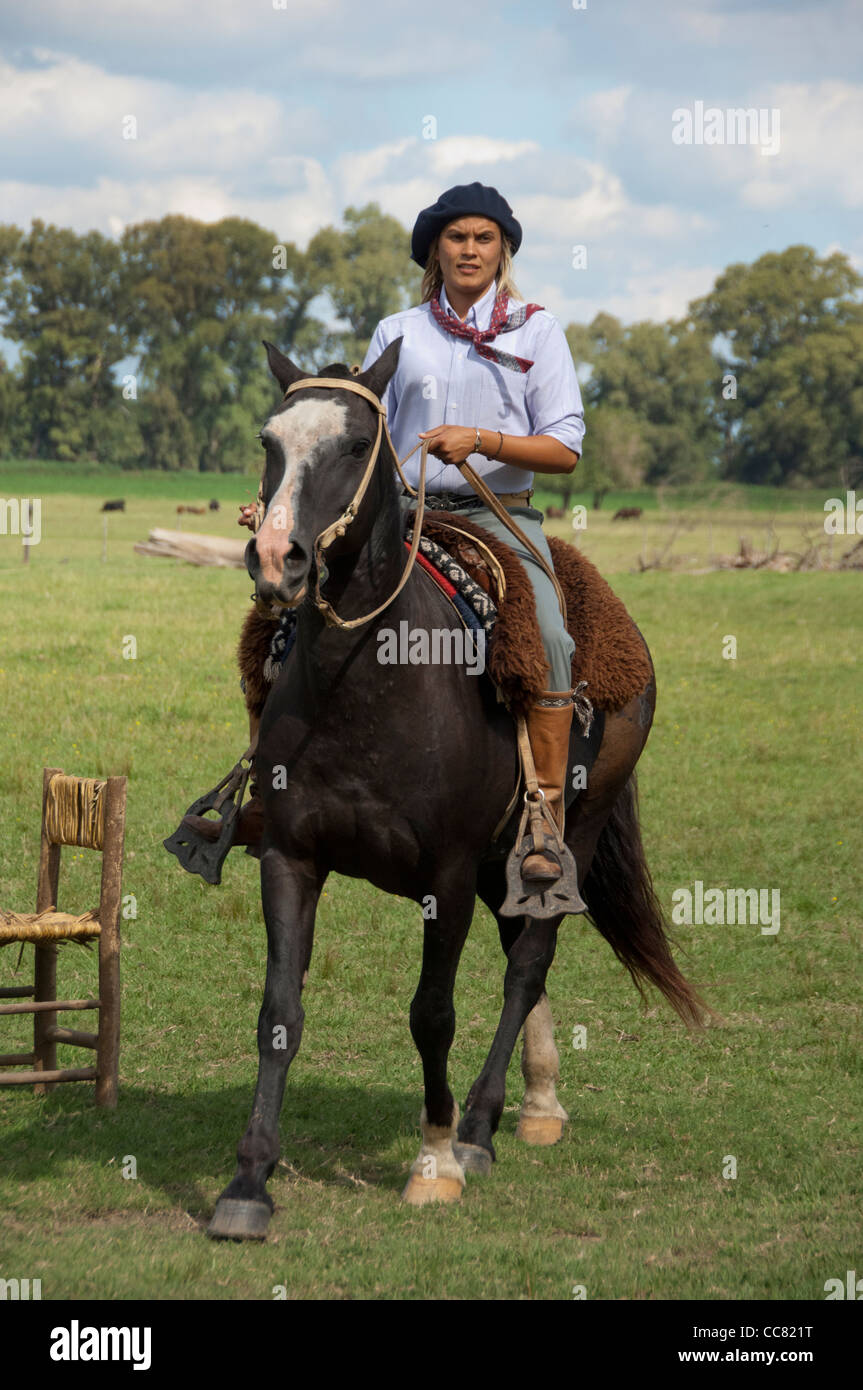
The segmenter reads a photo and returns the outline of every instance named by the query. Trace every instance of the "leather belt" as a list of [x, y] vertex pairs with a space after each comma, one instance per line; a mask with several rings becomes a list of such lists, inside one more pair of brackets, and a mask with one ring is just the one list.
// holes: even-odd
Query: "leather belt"
[[[431, 494], [426, 492], [426, 507], [435, 510], [457, 511], [487, 505], [475, 495], [465, 496], [446, 493]], [[529, 506], [533, 492], [531, 488], [518, 493], [512, 494], [494, 494], [497, 501], [504, 507]]]

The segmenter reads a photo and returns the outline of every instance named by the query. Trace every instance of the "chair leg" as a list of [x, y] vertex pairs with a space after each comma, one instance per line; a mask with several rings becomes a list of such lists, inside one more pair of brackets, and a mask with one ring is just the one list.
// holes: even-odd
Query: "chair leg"
[[103, 849], [103, 865], [99, 912], [101, 931], [99, 939], [99, 989], [100, 1001], [97, 1060], [96, 1104], [109, 1109], [117, 1106], [120, 1027], [120, 939], [121, 886], [125, 824], [126, 778], [108, 778]]
[[[34, 1027], [33, 1066], [36, 1071], [49, 1071], [57, 1068], [57, 1051], [56, 1042], [48, 1036], [48, 1032], [57, 1022], [57, 1013], [45, 1011], [33, 1013]], [[48, 944], [42, 945], [36, 944], [35, 949], [34, 976], [35, 982], [34, 1002], [57, 1000], [56, 980], [58, 946]], [[34, 1086], [34, 1095], [44, 1095], [53, 1090], [56, 1083], [37, 1082]]]
[[[57, 907], [60, 863], [60, 845], [49, 840], [46, 819], [50, 782], [56, 774], [62, 775], [62, 769], [46, 766], [43, 770], [40, 856], [37, 883], [36, 913]], [[35, 945], [34, 972], [34, 1001], [53, 1001], [58, 998], [56, 985], [58, 949], [56, 944]], [[49, 1036], [49, 1032], [57, 1023], [57, 1012], [36, 1012], [34, 1016], [34, 1070], [56, 1070], [57, 1044]], [[53, 1090], [56, 1083], [35, 1083], [34, 1094], [44, 1095]]]
[[99, 996], [100, 1000], [97, 1054], [97, 1078], [95, 1090], [95, 1101], [98, 1106], [113, 1109], [117, 1106], [120, 1022], [119, 930], [115, 927], [106, 929], [104, 925], [99, 940]]

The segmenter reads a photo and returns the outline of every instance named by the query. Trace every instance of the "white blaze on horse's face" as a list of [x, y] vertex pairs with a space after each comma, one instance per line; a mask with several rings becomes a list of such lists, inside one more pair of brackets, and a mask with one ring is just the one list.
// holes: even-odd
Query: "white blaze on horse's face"
[[290, 537], [295, 529], [298, 497], [316, 445], [325, 440], [340, 437], [346, 433], [348, 405], [334, 401], [307, 400], [295, 402], [289, 409], [270, 418], [261, 433], [262, 439], [272, 441], [271, 446], [281, 450], [284, 460], [283, 475], [269, 503], [264, 521], [256, 536], [256, 547], [263, 579], [276, 585], [282, 580], [284, 559], [291, 543]]

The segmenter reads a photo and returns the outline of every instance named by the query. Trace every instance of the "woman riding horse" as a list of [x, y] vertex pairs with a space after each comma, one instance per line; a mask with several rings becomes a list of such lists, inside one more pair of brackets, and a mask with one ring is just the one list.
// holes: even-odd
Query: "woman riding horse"
[[[584, 431], [582, 402], [570, 350], [559, 322], [540, 305], [522, 303], [512, 279], [512, 258], [522, 242], [522, 228], [498, 190], [476, 183], [450, 188], [419, 214], [412, 233], [411, 256], [424, 270], [421, 304], [381, 320], [373, 336], [362, 368], [366, 370], [395, 338], [403, 338], [397, 369], [383, 396], [391, 438], [401, 459], [423, 439], [441, 466], [427, 478], [427, 505], [460, 512], [514, 549], [530, 577], [549, 672], [548, 686], [527, 716], [527, 730], [540, 786], [562, 832], [572, 710], [571, 663], [575, 645], [565, 627], [554, 585], [536, 559], [476, 495], [456, 466], [467, 460], [553, 569], [539, 511], [529, 507], [534, 474], [571, 473], [579, 459]], [[550, 851], [528, 855], [522, 876], [550, 884], [560, 878], [561, 866]], [[407, 480], [416, 487], [419, 464], [415, 457], [406, 464]]]
[[[578, 461], [584, 432], [582, 401], [571, 355], [563, 331], [554, 316], [537, 304], [521, 302], [512, 279], [512, 258], [522, 242], [522, 228], [498, 190], [477, 183], [451, 188], [418, 216], [412, 233], [411, 256], [424, 270], [421, 304], [381, 320], [366, 353], [364, 372], [396, 338], [403, 338], [397, 368], [382, 397], [396, 454], [404, 458], [424, 439], [439, 467], [427, 476], [426, 506], [463, 514], [515, 550], [531, 582], [549, 672], [547, 688], [527, 715], [526, 726], [538, 784], [563, 835], [564, 800], [573, 709], [570, 668], [575, 645], [565, 626], [553, 580], [536, 558], [475, 493], [456, 465], [467, 461], [510, 514], [551, 571], [554, 567], [542, 527], [543, 514], [530, 506], [534, 473], [571, 473]], [[523, 860], [521, 876], [547, 888], [561, 878], [561, 865], [549, 840]], [[241, 813], [232, 843], [256, 845], [261, 838], [261, 803], [254, 794]], [[211, 841], [219, 837], [218, 825], [197, 815], [186, 815], [184, 825]], [[415, 457], [406, 464], [408, 483], [417, 484], [420, 465]], [[239, 523], [255, 528], [255, 508], [243, 508]], [[252, 717], [253, 740], [258, 720]]]
[[[597, 573], [572, 550], [570, 559], [599, 600], [584, 631], [583, 653], [606, 619], [634, 658], [624, 678], [602, 692], [607, 650], [590, 677], [598, 714], [577, 755], [591, 778], [571, 807], [567, 838], [511, 837], [517, 758], [511, 718], [486, 682], [473, 681], [455, 664], [406, 663], [397, 675], [380, 670], [377, 620], [411, 631], [460, 632], [460, 619], [434, 584], [418, 578], [419, 521], [407, 560], [393, 449], [433, 458], [430, 499], [449, 510], [469, 511], [508, 545], [507, 509], [525, 533], [515, 544], [535, 589], [550, 678], [529, 720], [539, 775], [561, 823], [572, 704], [570, 661], [574, 649], [558, 614], [554, 575], [545, 575], [541, 515], [529, 507], [532, 472], [572, 471], [584, 430], [573, 365], [557, 322], [533, 304], [510, 309], [510, 258], [522, 235], [506, 203], [494, 190], [477, 185], [448, 192], [416, 221], [412, 253], [427, 270], [423, 304], [381, 322], [369, 351], [372, 364], [358, 378], [341, 364], [311, 376], [267, 343], [269, 367], [285, 394], [260, 433], [267, 457], [247, 567], [261, 605], [296, 610], [296, 639], [260, 714], [261, 896], [268, 941], [266, 982], [258, 1026], [258, 1079], [248, 1128], [238, 1144], [236, 1173], [220, 1197], [207, 1233], [216, 1238], [263, 1239], [274, 1205], [265, 1187], [279, 1157], [279, 1117], [286, 1078], [303, 1032], [302, 992], [312, 955], [318, 901], [329, 873], [359, 878], [423, 906], [422, 966], [409, 1021], [423, 1068], [422, 1146], [403, 1196], [412, 1205], [459, 1199], [467, 1171], [490, 1173], [513, 1047], [523, 1028], [525, 1095], [518, 1132], [526, 1142], [548, 1144], [561, 1138], [566, 1115], [555, 1095], [557, 1056], [545, 986], [562, 919], [585, 908], [637, 982], [654, 982], [688, 1023], [700, 1020], [700, 1002], [673, 962], [641, 844], [633, 772], [651, 727], [656, 696], [652, 665], [641, 635]], [[502, 1010], [490, 1051], [460, 1114], [447, 1077], [455, 1028], [453, 986], [478, 894], [496, 917], [506, 960]], [[541, 913], [513, 885], [506, 850], [523, 877], [554, 876]], [[182, 828], [165, 845], [196, 873], [195, 846]], [[473, 456], [482, 476], [472, 476], [490, 511], [469, 496], [461, 470]], [[566, 904], [576, 860], [585, 900]], [[543, 804], [531, 787], [524, 796], [539, 817]], [[383, 402], [389, 405], [393, 450], [384, 430]], [[219, 788], [194, 805], [217, 808]], [[519, 731], [526, 783], [531, 759]]]

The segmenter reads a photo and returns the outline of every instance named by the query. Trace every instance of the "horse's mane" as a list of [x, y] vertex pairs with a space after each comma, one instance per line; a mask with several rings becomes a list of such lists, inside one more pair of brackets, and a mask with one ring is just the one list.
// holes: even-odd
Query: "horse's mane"
[[334, 363], [322, 369], [317, 375], [321, 377], [352, 378], [356, 375], [345, 363]]

